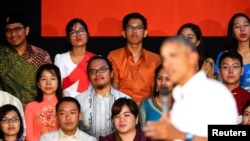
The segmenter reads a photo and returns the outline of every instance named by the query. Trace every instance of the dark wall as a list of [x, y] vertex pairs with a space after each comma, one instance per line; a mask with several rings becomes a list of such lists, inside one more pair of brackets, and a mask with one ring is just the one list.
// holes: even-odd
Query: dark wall
[[[67, 51], [67, 47], [68, 43], [64, 37], [41, 37], [41, 0], [0, 0], [0, 21], [1, 19], [0, 26], [1, 26], [0, 31], [1, 31], [0, 36], [0, 44], [6, 44], [4, 35], [3, 18], [6, 13], [14, 10], [23, 11], [26, 17], [31, 29], [30, 33], [28, 37], [29, 42], [46, 50], [50, 53], [53, 60], [56, 53], [61, 53]], [[87, 50], [91, 51], [97, 54], [100, 54], [106, 56], [110, 50], [116, 49], [125, 45], [125, 40], [121, 37], [91, 37], [88, 42]], [[216, 59], [217, 55], [220, 51], [225, 49], [226, 45], [226, 37], [204, 37], [204, 43], [206, 47], [206, 51], [209, 56]], [[162, 41], [167, 37], [149, 37], [145, 38], [144, 47], [149, 50], [158, 53], [159, 48]]]

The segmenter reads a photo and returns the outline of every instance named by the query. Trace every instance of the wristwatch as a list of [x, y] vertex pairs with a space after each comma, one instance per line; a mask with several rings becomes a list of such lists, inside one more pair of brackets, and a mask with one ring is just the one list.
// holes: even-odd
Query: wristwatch
[[194, 135], [195, 134], [190, 133], [186, 133], [186, 137], [185, 141], [193, 141]]

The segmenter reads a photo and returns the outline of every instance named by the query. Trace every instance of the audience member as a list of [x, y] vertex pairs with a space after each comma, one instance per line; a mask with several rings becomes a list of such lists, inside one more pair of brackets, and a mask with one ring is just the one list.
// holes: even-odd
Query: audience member
[[128, 97], [127, 95], [119, 91], [114, 89], [111, 84], [111, 80], [113, 76], [112, 66], [109, 60], [103, 57], [99, 56], [95, 56], [90, 59], [88, 64], [87, 67], [88, 76], [93, 87], [84, 92], [79, 95], [76, 96], [76, 98], [79, 102], [81, 104], [82, 120], [79, 127], [91, 135], [97, 137], [95, 138], [99, 138], [99, 136], [105, 136], [113, 132], [114, 128], [110, 118], [111, 114], [111, 108], [115, 100], [121, 97]]
[[[240, 86], [248, 91], [250, 91], [250, 18], [246, 15], [242, 13], [235, 13], [231, 18], [228, 25], [228, 29], [227, 34], [229, 50], [235, 50], [242, 56], [243, 60], [244, 68], [244, 72], [240, 79]], [[228, 51], [226, 50], [221, 52], [220, 52], [217, 58], [216, 64], [215, 71], [218, 75], [218, 80], [221, 80], [221, 78], [219, 74], [218, 74], [219, 70], [219, 61], [220, 57], [223, 53], [224, 52]]]
[[91, 141], [96, 141], [96, 138], [91, 136], [84, 132], [78, 129], [77, 125], [80, 118], [81, 117], [80, 106], [79, 102], [74, 98], [72, 97], [65, 97], [58, 101], [58, 102], [56, 105], [56, 113], [58, 122], [60, 127], [58, 130], [48, 133], [45, 134], [41, 136], [40, 141], [78, 141], [82, 140]]
[[30, 28], [25, 19], [24, 15], [20, 12], [12, 12], [8, 13], [4, 19], [5, 30], [5, 34], [9, 47], [1, 47], [0, 50], [0, 89], [10, 93], [14, 95], [15, 97], [19, 98], [24, 105], [33, 100], [36, 94], [35, 83], [34, 85], [35, 78], [35, 74], [38, 68], [43, 64], [50, 63], [51, 61], [50, 57], [47, 51], [30, 44], [27, 40], [28, 35], [30, 30]]
[[207, 57], [206, 53], [205, 52], [205, 47], [203, 43], [203, 38], [201, 30], [199, 26], [195, 24], [191, 23], [186, 23], [181, 26], [177, 33], [178, 35], [182, 35], [191, 41], [197, 48], [198, 54], [199, 52], [198, 70], [202, 70], [205, 71], [206, 75], [210, 78], [214, 78], [214, 60], [211, 58]]
[[155, 71], [155, 85], [154, 89], [153, 94], [150, 98], [143, 100], [139, 107], [140, 118], [140, 123], [141, 127], [144, 127], [147, 121], [156, 121], [160, 119], [162, 113], [163, 105], [164, 107], [163, 100], [163, 96], [160, 90], [162, 86], [163, 87], [167, 87], [168, 88], [167, 99], [168, 108], [166, 109], [170, 110], [173, 102], [171, 91], [172, 91], [173, 86], [169, 79], [167, 72], [163, 69], [162, 65], [161, 65], [157, 67]]
[[146, 137], [143, 132], [139, 129], [138, 124], [139, 126], [139, 110], [136, 103], [131, 99], [123, 98], [119, 98], [119, 99], [115, 101], [113, 105], [111, 110], [112, 112], [111, 118], [114, 124], [116, 131], [111, 134], [104, 137], [101, 136], [99, 140], [100, 141], [151, 141], [152, 139]]
[[142, 100], [146, 98], [150, 97], [153, 91], [154, 81], [154, 71], [158, 66], [161, 62], [159, 55], [158, 55], [143, 48], [143, 40], [147, 35], [147, 20], [144, 16], [139, 13], [128, 13], [123, 19], [123, 30], [122, 34], [124, 38], [128, 41], [126, 46], [112, 51], [108, 54], [108, 58], [111, 62], [113, 66], [114, 70], [113, 84], [114, 88], [115, 88], [127, 94], [135, 100], [138, 106]]
[[54, 62], [54, 64], [58, 66], [60, 69], [61, 74], [62, 78], [62, 84], [64, 96], [69, 96], [74, 97], [80, 93], [83, 92], [88, 89], [89, 85], [89, 82], [87, 74], [87, 64], [90, 58], [94, 56], [94, 54], [86, 50], [87, 46], [87, 42], [89, 37], [89, 33], [87, 25], [82, 19], [75, 18], [71, 20], [70, 20], [66, 26], [66, 34], [68, 41], [70, 44], [70, 50], [64, 53], [60, 54], [56, 54]]
[[243, 66], [242, 56], [236, 51], [230, 51], [222, 54], [219, 61], [220, 67], [219, 72], [223, 82], [226, 86], [232, 93], [236, 101], [238, 111], [239, 119], [238, 121], [241, 122], [242, 114], [243, 114], [242, 111], [243, 107], [246, 102], [246, 101], [250, 100], [250, 93], [244, 89], [240, 86], [240, 78], [244, 71]]
[[241, 124], [244, 125], [250, 125], [250, 100], [248, 100], [245, 104], [242, 110], [243, 115], [242, 122]]
[[36, 77], [37, 95], [35, 101], [28, 103], [26, 108], [25, 111], [25, 117], [27, 129], [26, 137], [26, 141], [38, 141], [41, 135], [48, 132], [53, 131], [59, 128], [56, 117], [55, 106], [58, 101], [62, 98], [62, 93], [61, 80], [60, 71], [58, 67], [53, 64], [43, 64], [37, 71]]
[[0, 90], [0, 107], [4, 105], [9, 104], [16, 106], [19, 111], [22, 118], [21, 119], [23, 120], [24, 136], [26, 136], [26, 124], [24, 116], [24, 112], [22, 104], [20, 100], [14, 96], [10, 94], [7, 92]]
[[7, 141], [22, 141], [23, 139], [24, 129], [24, 125], [21, 114], [20, 113], [16, 106], [9, 104], [7, 104], [0, 107], [0, 140]]
[[229, 90], [221, 83], [216, 80], [207, 78], [204, 71], [197, 72], [197, 64], [199, 57], [196, 47], [188, 40], [182, 36], [174, 36], [176, 37], [171, 37], [164, 41], [161, 47], [160, 52], [164, 69], [166, 69], [172, 83], [176, 84], [173, 90], [174, 103], [170, 113], [166, 114], [162, 114], [161, 120], [154, 122], [147, 122], [147, 124], [144, 128], [146, 135], [155, 139], [173, 140], [177, 139], [184, 140], [191, 140], [195, 141], [202, 140], [207, 140], [208, 132], [208, 124], [237, 124], [237, 110], [235, 101]]

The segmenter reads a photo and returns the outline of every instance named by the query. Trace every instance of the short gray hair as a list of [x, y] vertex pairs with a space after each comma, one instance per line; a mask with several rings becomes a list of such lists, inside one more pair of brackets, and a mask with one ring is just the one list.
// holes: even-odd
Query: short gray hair
[[193, 51], [197, 52], [197, 48], [190, 40], [186, 38], [182, 35], [176, 35], [178, 36], [173, 36], [169, 37], [163, 41], [162, 45], [166, 43], [176, 41], [187, 46], [188, 47]]

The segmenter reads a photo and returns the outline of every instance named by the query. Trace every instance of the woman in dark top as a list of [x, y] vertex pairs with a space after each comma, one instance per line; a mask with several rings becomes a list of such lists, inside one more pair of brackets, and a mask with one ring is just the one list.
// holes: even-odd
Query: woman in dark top
[[131, 99], [123, 98], [119, 98], [121, 99], [116, 100], [113, 105], [111, 110], [112, 112], [111, 118], [112, 118], [116, 131], [113, 133], [104, 137], [100, 136], [99, 141], [153, 141], [149, 138], [145, 137], [144, 133], [141, 130], [140, 131], [138, 126], [139, 122], [139, 111], [136, 103]]
[[3, 105], [0, 109], [0, 140], [7, 141], [22, 141], [22, 136], [24, 132], [24, 130], [23, 121], [20, 113], [16, 107], [14, 105], [6, 104], [7, 105]]

